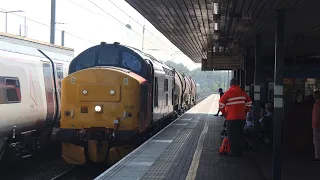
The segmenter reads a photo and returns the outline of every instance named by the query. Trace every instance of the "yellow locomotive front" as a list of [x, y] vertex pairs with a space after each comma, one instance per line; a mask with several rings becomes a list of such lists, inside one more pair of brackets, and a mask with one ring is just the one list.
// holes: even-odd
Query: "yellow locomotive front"
[[[141, 124], [146, 120], [141, 115], [142, 85], [146, 83], [146, 79], [131, 70], [128, 70], [122, 67], [115, 67], [119, 62], [112, 66], [103, 66], [102, 60], [110, 61], [110, 55], [104, 59], [99, 55], [100, 59], [95, 57], [95, 64], [78, 70], [72, 70], [72, 66], [76, 66], [80, 63], [70, 63], [69, 74], [62, 82], [61, 111], [60, 129], [57, 135], [62, 142], [62, 156], [68, 163], [75, 164], [84, 164], [90, 161], [97, 162], [101, 162], [105, 161], [112, 150], [111, 147], [118, 146], [132, 142], [139, 132], [143, 131]], [[93, 47], [96, 57], [97, 52], [116, 51], [120, 55], [119, 48], [110, 45], [108, 46], [104, 45]], [[79, 55], [87, 61], [92, 60], [84, 55]], [[119, 154], [118, 148], [114, 151]], [[118, 60], [119, 61], [122, 59], [117, 56]], [[104, 48], [110, 48], [105, 50]]]

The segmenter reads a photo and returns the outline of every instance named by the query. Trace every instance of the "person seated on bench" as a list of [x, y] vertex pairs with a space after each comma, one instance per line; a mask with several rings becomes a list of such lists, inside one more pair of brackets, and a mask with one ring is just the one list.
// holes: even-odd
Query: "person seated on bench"
[[253, 145], [252, 144], [256, 142], [261, 135], [263, 135], [268, 138], [268, 140], [272, 141], [272, 136], [273, 112], [273, 107], [272, 103], [269, 103], [269, 102], [265, 104], [265, 108], [266, 114], [257, 121], [254, 120], [252, 116], [254, 112], [256, 109], [253, 108], [253, 109], [254, 110], [247, 114], [247, 123], [244, 128], [246, 139], [249, 146], [249, 147]]
[[266, 114], [259, 120], [260, 124], [260, 134], [262, 134], [266, 136], [272, 143], [273, 135], [272, 137], [273, 131], [273, 104], [269, 102], [265, 104], [265, 108]]
[[256, 125], [258, 124], [256, 123], [258, 123], [255, 119], [255, 115], [257, 112], [256, 106], [253, 105], [252, 104], [251, 109], [246, 115], [246, 123], [244, 127], [244, 130], [245, 134], [251, 134], [255, 132], [257, 132], [257, 128], [261, 127]]
[[256, 107], [253, 105], [252, 104], [251, 109], [246, 115], [246, 123], [244, 127], [244, 133], [247, 147], [250, 148], [253, 144], [255, 140], [256, 138], [257, 140], [257, 135], [254, 134], [258, 132], [257, 129], [257, 127], [255, 122], [255, 118], [254, 114], [256, 113]]

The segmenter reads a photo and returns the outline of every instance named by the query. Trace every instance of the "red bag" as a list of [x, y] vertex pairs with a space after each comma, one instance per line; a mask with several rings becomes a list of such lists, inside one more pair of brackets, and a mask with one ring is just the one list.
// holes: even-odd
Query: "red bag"
[[227, 137], [225, 137], [222, 142], [222, 144], [219, 150], [220, 154], [226, 155], [227, 154], [230, 152], [230, 145], [229, 141]]

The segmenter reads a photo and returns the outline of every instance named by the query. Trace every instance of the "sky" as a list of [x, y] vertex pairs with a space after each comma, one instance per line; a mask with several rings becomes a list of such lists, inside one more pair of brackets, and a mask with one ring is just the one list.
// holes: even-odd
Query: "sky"
[[[196, 64], [176, 47], [141, 15], [124, 0], [91, 0], [94, 4], [87, 0], [56, 0], [56, 19], [55, 44], [61, 45], [61, 31], [65, 30], [65, 46], [74, 48], [75, 52], [75, 56], [90, 47], [98, 44], [103, 41], [109, 43], [117, 42], [142, 50], [142, 44], [145, 52], [150, 54], [162, 61], [172, 60], [177, 63], [182, 63], [191, 70], [202, 66], [200, 64]], [[50, 42], [50, 32], [51, 0], [0, 0], [0, 11], [12, 11], [21, 10], [25, 12], [8, 13], [7, 18], [7, 32], [11, 34], [19, 35], [21, 30], [21, 35], [25, 36], [25, 21], [26, 23], [26, 37], [46, 42]], [[5, 13], [0, 13], [0, 31], [5, 33]], [[143, 25], [145, 25], [144, 42], [143, 39]], [[131, 30], [126, 27], [127, 23], [131, 26]]]

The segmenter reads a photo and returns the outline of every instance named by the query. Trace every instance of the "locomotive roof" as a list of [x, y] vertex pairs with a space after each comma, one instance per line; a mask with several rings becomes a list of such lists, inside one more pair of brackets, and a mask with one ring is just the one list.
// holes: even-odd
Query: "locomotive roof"
[[156, 62], [160, 64], [167, 69], [173, 70], [174, 69], [168, 66], [164, 63], [161, 61], [160, 61], [151, 55], [146, 53], [141, 52], [140, 50], [133, 47], [123, 45], [121, 45], [130, 49], [139, 55], [144, 59], [148, 59], [154, 62]]

